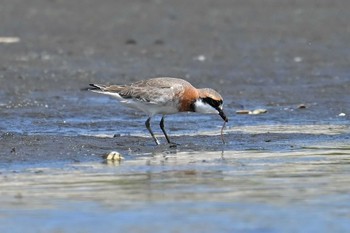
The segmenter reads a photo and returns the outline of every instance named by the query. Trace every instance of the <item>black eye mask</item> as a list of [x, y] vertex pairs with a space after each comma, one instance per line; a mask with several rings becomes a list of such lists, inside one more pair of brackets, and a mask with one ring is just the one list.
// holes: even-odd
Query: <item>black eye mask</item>
[[215, 100], [209, 97], [204, 98], [202, 100], [203, 102], [208, 104], [212, 106], [212, 107], [216, 109], [219, 108], [220, 104], [221, 106], [223, 102], [222, 100]]
[[221, 104], [222, 106], [223, 101], [221, 100], [215, 100], [209, 97], [207, 97], [202, 99], [203, 102], [208, 104], [212, 106], [214, 108], [219, 112], [219, 114], [225, 122], [228, 122], [228, 119], [222, 109], [220, 109]]

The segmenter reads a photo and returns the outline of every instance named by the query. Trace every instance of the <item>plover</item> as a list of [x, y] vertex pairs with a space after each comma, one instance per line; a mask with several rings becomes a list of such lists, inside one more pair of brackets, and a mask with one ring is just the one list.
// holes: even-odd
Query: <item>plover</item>
[[187, 81], [179, 78], [161, 77], [140, 81], [125, 85], [111, 85], [89, 84], [92, 86], [91, 91], [116, 97], [121, 103], [129, 107], [145, 112], [148, 116], [148, 118], [145, 122], [146, 127], [157, 145], [160, 144], [153, 132], [150, 123], [152, 117], [157, 114], [163, 114], [160, 123], [160, 127], [168, 143], [173, 144], [170, 140], [164, 128], [164, 119], [165, 115], [181, 112], [187, 112], [210, 113], [219, 114], [226, 123], [228, 119], [223, 111], [223, 99], [219, 93], [212, 89], [206, 88], [198, 89], [194, 87]]

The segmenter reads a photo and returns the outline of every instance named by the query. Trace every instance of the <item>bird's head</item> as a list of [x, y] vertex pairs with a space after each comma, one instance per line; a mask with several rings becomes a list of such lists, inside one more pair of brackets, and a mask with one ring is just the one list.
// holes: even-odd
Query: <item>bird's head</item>
[[225, 122], [228, 122], [228, 119], [223, 111], [223, 99], [219, 93], [212, 89], [208, 88], [204, 88], [202, 89], [198, 89], [199, 93], [199, 97], [194, 103], [194, 111], [200, 113], [210, 113], [219, 114]]

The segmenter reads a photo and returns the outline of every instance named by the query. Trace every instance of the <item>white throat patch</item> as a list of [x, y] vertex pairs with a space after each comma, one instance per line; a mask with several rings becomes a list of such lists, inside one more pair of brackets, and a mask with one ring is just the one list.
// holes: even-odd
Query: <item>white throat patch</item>
[[210, 105], [204, 102], [200, 99], [195, 102], [195, 112], [209, 114], [207, 113], [218, 114], [219, 112], [217, 110]]

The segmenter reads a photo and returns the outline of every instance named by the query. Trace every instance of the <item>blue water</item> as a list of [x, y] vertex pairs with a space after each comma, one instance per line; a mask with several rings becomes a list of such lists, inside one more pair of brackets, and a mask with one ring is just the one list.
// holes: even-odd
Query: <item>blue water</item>
[[0, 169], [0, 192], [1, 196], [0, 223], [0, 232], [8, 233], [27, 232], [346, 232], [350, 231], [350, 206], [349, 185], [350, 180], [349, 145], [338, 143], [337, 147], [319, 146], [281, 152], [265, 151], [229, 151], [161, 153], [129, 155], [121, 162], [96, 162], [53, 164], [48, 163], [15, 165]]
[[327, 206], [322, 206], [322, 203], [312, 204], [304, 204], [298, 203], [288, 206], [258, 203], [196, 202], [180, 201], [160, 203], [141, 203], [135, 202], [133, 208], [112, 208], [84, 202], [72, 202], [68, 201], [60, 204], [60, 209], [31, 210], [25, 211], [2, 210], [1, 213], [6, 212], [7, 219], [0, 218], [0, 231], [5, 233], [38, 232], [161, 232], [239, 232], [259, 233], [264, 232], [268, 233], [279, 232], [348, 232], [350, 229], [349, 216], [343, 215], [335, 209], [331, 209]]

